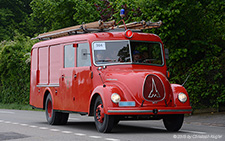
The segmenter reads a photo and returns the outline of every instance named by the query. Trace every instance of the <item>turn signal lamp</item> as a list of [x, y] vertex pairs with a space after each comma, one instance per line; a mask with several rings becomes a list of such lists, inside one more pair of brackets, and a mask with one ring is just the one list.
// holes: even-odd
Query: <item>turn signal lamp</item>
[[132, 31], [128, 29], [128, 30], [125, 31], [125, 36], [128, 38], [132, 38], [133, 34], [133, 32]]
[[166, 72], [167, 78], [170, 78], [170, 72], [168, 71]]

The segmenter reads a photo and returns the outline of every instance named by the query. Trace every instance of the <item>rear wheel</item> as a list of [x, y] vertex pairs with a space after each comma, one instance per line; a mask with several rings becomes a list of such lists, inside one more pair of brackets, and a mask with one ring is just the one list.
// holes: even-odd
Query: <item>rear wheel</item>
[[108, 115], [104, 113], [103, 103], [101, 98], [100, 96], [98, 97], [97, 98], [95, 102], [94, 109], [94, 114], [95, 124], [98, 131], [104, 133], [110, 132], [112, 130], [114, 123], [114, 116]]
[[55, 112], [57, 111], [53, 110], [53, 106], [52, 99], [50, 94], [48, 94], [48, 95], [45, 102], [45, 107], [46, 117], [48, 124], [53, 125], [61, 125], [66, 124], [68, 120], [69, 114], [67, 113]]
[[166, 115], [163, 119], [164, 125], [167, 130], [171, 132], [174, 132], [179, 131], [182, 126], [184, 118], [184, 114], [178, 114], [176, 115]]

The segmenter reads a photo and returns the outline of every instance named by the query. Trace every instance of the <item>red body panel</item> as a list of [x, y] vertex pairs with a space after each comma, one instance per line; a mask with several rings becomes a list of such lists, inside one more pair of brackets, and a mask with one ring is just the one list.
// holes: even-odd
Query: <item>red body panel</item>
[[[107, 65], [105, 68], [94, 65], [92, 45], [93, 41], [117, 41], [122, 40], [147, 41], [163, 43], [157, 35], [144, 33], [135, 33], [131, 39], [126, 38], [123, 32], [116, 32], [108, 33], [95, 33], [69, 36], [41, 42], [34, 45], [32, 49], [30, 96], [30, 104], [35, 107], [40, 108], [44, 108], [45, 98], [50, 93], [53, 99], [53, 108], [56, 110], [76, 112], [87, 113], [91, 115], [91, 111], [94, 99], [96, 95], [101, 96], [103, 103], [105, 113], [111, 115], [140, 115], [163, 114], [182, 114], [191, 112], [191, 106], [188, 98], [187, 102], [183, 103], [178, 100], [178, 95], [180, 92], [184, 93], [188, 96], [187, 92], [182, 86], [174, 84], [170, 84], [166, 76], [167, 70], [165, 56], [163, 50], [163, 56], [164, 62], [163, 66], [131, 64]], [[64, 57], [65, 53], [64, 49], [64, 45], [78, 43], [80, 42], [88, 42], [90, 47], [91, 66], [81, 67], [76, 67], [77, 61], [76, 48], [75, 51], [75, 67], [64, 68]], [[145, 79], [150, 75], [154, 76], [154, 80], [151, 78], [154, 82], [148, 86], [156, 92], [163, 93], [157, 101], [148, 101], [143, 96], [143, 91], [145, 83]], [[121, 98], [121, 102], [135, 102], [135, 106], [121, 106], [112, 102], [111, 97], [113, 93], [119, 94]], [[158, 91], [158, 83], [162, 83], [163, 91]], [[147, 93], [151, 93], [154, 91], [147, 90]], [[159, 81], [156, 81], [156, 76]]]

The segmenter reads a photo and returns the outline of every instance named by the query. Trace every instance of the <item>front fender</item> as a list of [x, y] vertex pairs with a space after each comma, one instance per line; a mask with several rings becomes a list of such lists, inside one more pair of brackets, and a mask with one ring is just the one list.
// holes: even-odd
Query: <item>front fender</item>
[[89, 103], [89, 115], [91, 115], [90, 111], [91, 112], [93, 110], [96, 97], [99, 95], [101, 98], [103, 102], [103, 105], [105, 114], [108, 114], [108, 108], [110, 107], [114, 107], [119, 105], [114, 103], [111, 100], [111, 95], [114, 93], [116, 93], [120, 95], [121, 97], [121, 101], [123, 101], [125, 99], [122, 91], [120, 88], [112, 84], [108, 84], [104, 87], [101, 85], [97, 86], [93, 91], [90, 98]]
[[[174, 103], [176, 106], [180, 106], [185, 107], [183, 106], [187, 107], [185, 106], [190, 106], [190, 101], [189, 96], [186, 90], [182, 85], [176, 84], [171, 84], [172, 91], [174, 96]], [[178, 94], [181, 93], [181, 92], [187, 95], [187, 101], [184, 103], [180, 102], [178, 98]]]

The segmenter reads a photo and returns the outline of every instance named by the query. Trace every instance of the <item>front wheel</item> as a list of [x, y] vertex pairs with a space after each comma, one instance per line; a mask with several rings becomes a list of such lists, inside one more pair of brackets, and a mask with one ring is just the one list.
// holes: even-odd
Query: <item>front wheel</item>
[[184, 114], [179, 114], [175, 115], [167, 115], [163, 118], [163, 122], [165, 127], [167, 130], [167, 131], [174, 132], [179, 131], [182, 126], [184, 118]]
[[53, 106], [52, 99], [50, 94], [48, 94], [48, 95], [45, 102], [45, 109], [46, 117], [48, 124], [53, 125], [62, 125], [67, 123], [69, 114], [67, 113], [55, 112], [57, 111], [53, 110]]
[[95, 102], [94, 109], [94, 114], [95, 124], [98, 131], [102, 133], [106, 133], [111, 131], [113, 127], [114, 123], [114, 116], [111, 116], [104, 113], [103, 104], [101, 97], [100, 96], [98, 97], [97, 98]]

